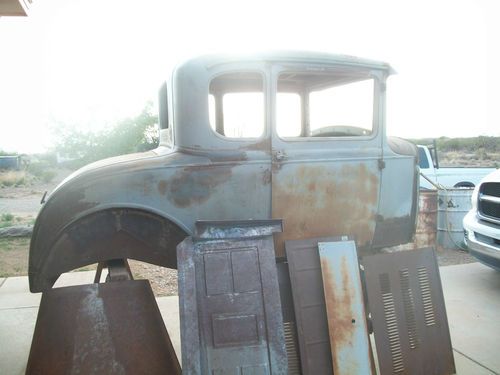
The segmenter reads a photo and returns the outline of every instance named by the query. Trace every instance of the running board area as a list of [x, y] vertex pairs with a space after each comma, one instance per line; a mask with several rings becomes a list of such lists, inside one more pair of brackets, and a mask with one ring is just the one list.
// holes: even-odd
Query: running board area
[[181, 374], [180, 366], [148, 280], [128, 280], [97, 284], [92, 284], [51, 289], [43, 293], [28, 362], [26, 374]]

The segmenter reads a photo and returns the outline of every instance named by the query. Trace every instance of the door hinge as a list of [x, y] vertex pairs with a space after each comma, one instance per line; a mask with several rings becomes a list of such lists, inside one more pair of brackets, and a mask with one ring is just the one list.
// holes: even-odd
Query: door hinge
[[385, 168], [386, 164], [384, 160], [382, 159], [378, 159], [378, 166], [379, 170], [383, 170]]

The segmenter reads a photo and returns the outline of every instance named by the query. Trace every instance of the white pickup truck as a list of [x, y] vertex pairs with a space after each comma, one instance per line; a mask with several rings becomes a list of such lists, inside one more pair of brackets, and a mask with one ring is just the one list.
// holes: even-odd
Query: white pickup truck
[[475, 189], [472, 196], [472, 208], [464, 218], [463, 222], [465, 241], [471, 255], [475, 257], [481, 262], [500, 271], [500, 170], [497, 171], [485, 177]]
[[458, 167], [448, 167], [440, 168], [437, 159], [436, 154], [432, 155], [429, 147], [422, 145], [418, 145], [418, 150], [420, 171], [426, 178], [420, 175], [420, 189], [431, 189], [436, 188], [427, 179], [430, 179], [434, 184], [443, 186], [447, 188], [458, 187], [475, 187], [481, 180], [484, 177], [495, 170], [495, 168], [480, 168]]

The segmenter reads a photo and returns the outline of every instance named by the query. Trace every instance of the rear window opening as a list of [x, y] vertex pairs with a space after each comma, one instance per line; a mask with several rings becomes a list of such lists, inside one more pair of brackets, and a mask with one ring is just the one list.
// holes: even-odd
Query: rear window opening
[[265, 126], [265, 102], [263, 78], [259, 73], [240, 72], [236, 73], [225, 74], [215, 78], [210, 82], [208, 99], [210, 127], [219, 134], [228, 138], [258, 138], [263, 135]]

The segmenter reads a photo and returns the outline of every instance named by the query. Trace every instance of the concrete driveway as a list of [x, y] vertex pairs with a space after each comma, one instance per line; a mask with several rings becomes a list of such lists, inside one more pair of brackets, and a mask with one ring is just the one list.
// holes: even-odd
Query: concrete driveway
[[500, 272], [494, 270], [479, 263], [442, 267], [440, 270], [455, 360], [458, 374], [500, 374], [500, 357], [499, 353], [500, 333]]
[[[458, 374], [480, 375], [485, 374], [500, 374], [500, 357], [498, 349], [500, 338], [500, 273], [478, 263], [441, 267], [440, 269], [450, 328], [456, 366]], [[24, 374], [40, 300], [40, 294], [30, 294], [27, 277], [13, 277], [6, 279], [0, 279], [0, 349], [0, 374]], [[174, 346], [180, 359], [180, 346], [178, 312], [178, 297], [159, 297], [157, 301]], [[56, 286], [65, 286], [89, 283], [93, 280], [94, 272], [65, 273], [57, 282]]]

